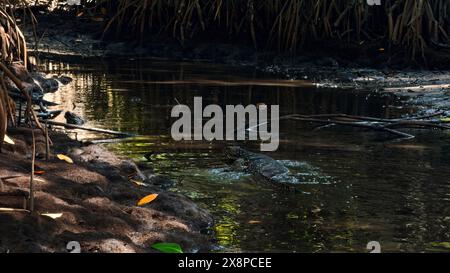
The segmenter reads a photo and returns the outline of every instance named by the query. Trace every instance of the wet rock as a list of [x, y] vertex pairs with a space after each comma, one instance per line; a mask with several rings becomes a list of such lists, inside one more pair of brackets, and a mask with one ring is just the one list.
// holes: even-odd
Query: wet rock
[[128, 174], [133, 174], [135, 173], [138, 179], [145, 179], [145, 177], [144, 175], [138, 166], [131, 160], [125, 160], [120, 163], [120, 170]]
[[[22, 81], [22, 85], [26, 91], [31, 95], [33, 100], [39, 100], [43, 98], [44, 92], [40, 86], [34, 82], [28, 71], [27, 72], [23, 66], [16, 64], [11, 65], [11, 69], [16, 76]], [[12, 93], [22, 97], [21, 92], [12, 80], [8, 77], [6, 77], [5, 80], [6, 89]]]
[[140, 167], [131, 160], [127, 160], [122, 162], [120, 166], [122, 171], [133, 175], [128, 178], [140, 181], [139, 180], [143, 181], [145, 184], [149, 185], [156, 186], [164, 190], [166, 190], [174, 186], [175, 182], [168, 177], [160, 175], [155, 174], [153, 169], [147, 167], [147, 166], [143, 167], [143, 166]]
[[[23, 82], [22, 84], [24, 88], [24, 90], [30, 94], [33, 100], [40, 100], [44, 96], [44, 92], [40, 86], [35, 83], [31, 83]], [[21, 94], [21, 92], [18, 88], [14, 87], [8, 90], [10, 90], [14, 93]]]
[[61, 84], [66, 85], [70, 83], [73, 79], [71, 77], [63, 75], [62, 76], [58, 76], [54, 75], [53, 78], [54, 79], [60, 82]]
[[160, 175], [153, 174], [149, 174], [144, 181], [145, 183], [160, 187], [161, 189], [166, 190], [174, 186], [175, 184], [175, 182], [168, 177]]
[[67, 111], [64, 116], [67, 122], [67, 123], [77, 125], [82, 125], [86, 122], [81, 117], [74, 113], [69, 111]]
[[54, 92], [58, 90], [59, 86], [59, 85], [58, 81], [53, 78], [46, 78], [44, 74], [36, 72], [31, 74], [34, 80], [38, 83], [45, 92]]
[[53, 119], [60, 115], [62, 112], [62, 110], [55, 110], [51, 111], [44, 112], [37, 114], [38, 117], [44, 119]]

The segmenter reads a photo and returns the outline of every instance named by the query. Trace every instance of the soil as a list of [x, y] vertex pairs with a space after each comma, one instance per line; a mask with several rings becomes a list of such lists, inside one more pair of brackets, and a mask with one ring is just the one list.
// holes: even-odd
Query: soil
[[[0, 211], [0, 252], [67, 252], [66, 245], [71, 241], [79, 241], [82, 252], [156, 252], [150, 245], [159, 242], [172, 242], [180, 244], [185, 252], [208, 251], [212, 245], [211, 238], [208, 234], [212, 221], [210, 214], [185, 197], [171, 192], [151, 183], [135, 185], [130, 178], [137, 172], [151, 174], [151, 170], [140, 170], [132, 161], [122, 160], [99, 145], [86, 145], [68, 138], [64, 133], [50, 132], [53, 143], [50, 160], [36, 159], [35, 190], [35, 211], [31, 213], [19, 211], [8, 212]], [[0, 176], [3, 182], [3, 192], [19, 190], [28, 191], [31, 171], [31, 129], [23, 128], [9, 128], [8, 135], [15, 141], [15, 145], [5, 144], [0, 155]], [[45, 156], [45, 139], [41, 131], [35, 129], [37, 158]], [[23, 203], [20, 197], [12, 198], [1, 197], [0, 207], [21, 208]], [[142, 197], [154, 193], [160, 194], [153, 202], [140, 206], [135, 205]], [[56, 154], [67, 154], [75, 163], [70, 164], [57, 158]], [[44, 213], [62, 213], [61, 217], [55, 219], [42, 215]]]

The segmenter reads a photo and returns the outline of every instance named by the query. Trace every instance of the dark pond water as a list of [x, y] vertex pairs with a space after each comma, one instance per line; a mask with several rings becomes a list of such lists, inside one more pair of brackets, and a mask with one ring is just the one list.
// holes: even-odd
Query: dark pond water
[[[55, 93], [46, 95], [47, 99], [61, 102], [65, 109], [72, 110], [86, 118], [89, 126], [93, 126], [136, 133], [140, 136], [117, 143], [104, 144], [118, 153], [149, 164], [159, 173], [171, 176], [176, 182], [174, 190], [190, 197], [213, 214], [216, 221], [214, 228], [219, 251], [326, 252], [365, 252], [368, 241], [379, 241], [384, 252], [413, 251], [450, 251], [450, 133], [414, 131], [415, 139], [396, 143], [387, 135], [355, 129], [341, 128], [325, 128], [318, 131], [310, 124], [283, 120], [280, 125], [281, 140], [279, 150], [268, 154], [289, 168], [298, 188], [298, 192], [285, 191], [229, 166], [224, 159], [223, 143], [197, 142], [174, 142], [170, 136], [171, 119], [170, 110], [177, 102], [192, 105], [194, 96], [203, 96], [203, 104], [279, 104], [281, 114], [343, 113], [387, 118], [399, 116], [413, 111], [391, 96], [345, 90], [315, 88], [304, 82], [279, 80], [272, 75], [264, 75], [250, 68], [239, 68], [207, 64], [175, 63], [147, 60], [87, 60], [76, 63], [44, 62], [48, 73], [64, 73], [74, 78], [74, 82]], [[99, 138], [99, 136], [79, 131], [78, 138]], [[256, 150], [256, 143], [245, 143], [247, 149]], [[151, 152], [150, 162], [143, 156]]]

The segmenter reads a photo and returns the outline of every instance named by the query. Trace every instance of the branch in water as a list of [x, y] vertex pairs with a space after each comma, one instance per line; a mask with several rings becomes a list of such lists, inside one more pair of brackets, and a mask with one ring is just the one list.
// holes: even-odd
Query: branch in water
[[294, 114], [281, 117], [280, 120], [285, 119], [308, 122], [325, 124], [316, 128], [316, 130], [337, 125], [352, 127], [356, 127], [368, 129], [376, 131], [383, 131], [401, 138], [402, 139], [410, 139], [415, 137], [413, 135], [396, 130], [396, 129], [407, 128], [416, 128], [423, 129], [428, 128], [445, 130], [449, 130], [450, 126], [445, 125], [433, 120], [424, 120], [434, 117], [442, 115], [442, 111], [425, 116], [420, 116], [401, 119], [387, 119], [341, 114], [304, 115]]

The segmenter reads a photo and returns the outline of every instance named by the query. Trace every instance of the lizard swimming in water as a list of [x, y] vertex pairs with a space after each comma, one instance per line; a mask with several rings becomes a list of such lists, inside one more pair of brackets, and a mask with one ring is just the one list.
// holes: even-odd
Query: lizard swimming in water
[[240, 147], [236, 146], [231, 146], [226, 148], [225, 153], [228, 159], [230, 159], [238, 163], [244, 167], [248, 171], [254, 175], [261, 177], [267, 181], [286, 185], [290, 184], [286, 178], [289, 174], [289, 169], [282, 164], [267, 155], [251, 152]]

